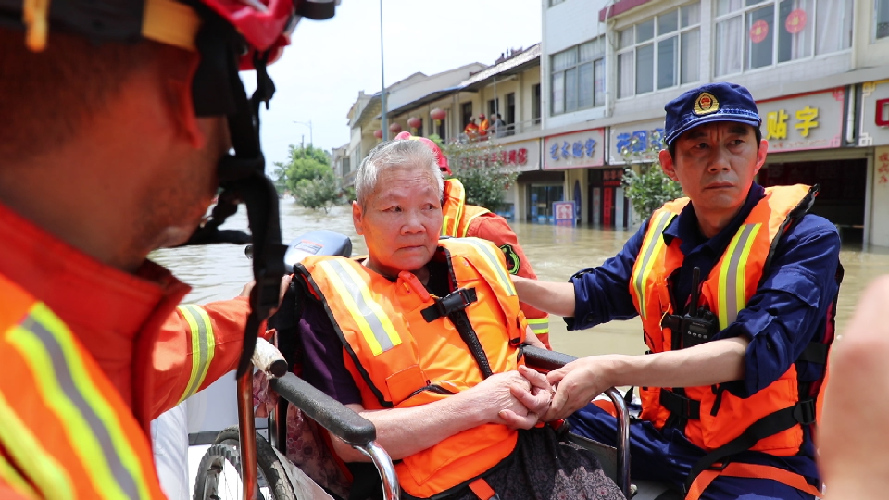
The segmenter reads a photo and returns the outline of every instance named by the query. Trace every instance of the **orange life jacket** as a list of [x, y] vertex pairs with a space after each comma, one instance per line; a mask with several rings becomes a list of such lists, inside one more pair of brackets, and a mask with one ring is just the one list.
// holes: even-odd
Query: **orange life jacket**
[[483, 207], [470, 205], [466, 205], [465, 192], [465, 188], [459, 180], [455, 179], [447, 179], [444, 185], [444, 192], [443, 211], [444, 217], [441, 235], [444, 236], [461, 237], [472, 236], [468, 234], [470, 224], [473, 219], [491, 211]]
[[[494, 216], [489, 210], [483, 207], [466, 204], [465, 188], [458, 179], [449, 179], [444, 182], [444, 188], [442, 236], [463, 237], [471, 237], [478, 236], [475, 231], [471, 231], [471, 224], [476, 218], [487, 215]], [[528, 263], [520, 260], [519, 255], [526, 261], [523, 252], [517, 251], [512, 244], [507, 244], [502, 240], [493, 242], [507, 255], [507, 268], [511, 274], [515, 274], [532, 279], [537, 279]], [[532, 330], [545, 345], [549, 346], [549, 327], [548, 314], [523, 303], [522, 310]]]
[[25, 498], [118, 499], [166, 499], [157, 479], [150, 447], [145, 434], [127, 406], [91, 356], [63, 322], [43, 304], [4, 276], [0, 274], [0, 297], [4, 298], [0, 312], [0, 357], [5, 375], [0, 379], [0, 479]]
[[[445, 303], [430, 295], [413, 274], [403, 270], [394, 282], [366, 268], [355, 260], [336, 257], [308, 257], [297, 268], [297, 272], [307, 280], [311, 293], [322, 300], [345, 347], [347, 366], [361, 391], [363, 407], [370, 409], [419, 406], [437, 401], [477, 385], [485, 378], [481, 364], [462, 338], [451, 317], [445, 318], [438, 306]], [[446, 259], [457, 290], [465, 290], [460, 302], [470, 304], [464, 309], [479, 340], [491, 372], [497, 373], [516, 369], [519, 364], [519, 347], [524, 339], [525, 324], [514, 287], [504, 267], [504, 256], [492, 243], [476, 238], [451, 238], [441, 240], [437, 255]], [[517, 432], [501, 425], [488, 424], [453, 435], [434, 446], [401, 460], [396, 466], [400, 487], [412, 496], [426, 498], [469, 483], [510, 454], [517, 443]]]
[[[719, 386], [688, 387], [677, 391], [668, 388], [644, 387], [640, 389], [643, 407], [641, 418], [651, 421], [657, 429], [663, 428], [669, 419], [680, 422], [686, 437], [694, 444], [710, 452], [691, 472], [689, 484], [701, 470], [728, 456], [750, 449], [777, 456], [789, 456], [797, 453], [803, 438], [802, 426], [814, 423], [815, 403], [820, 383], [810, 384], [806, 394], [801, 395], [794, 364], [768, 387], [744, 399], [736, 397]], [[702, 285], [698, 306], [706, 306], [718, 320], [718, 330], [723, 330], [732, 322], [757, 290], [769, 264], [774, 246], [790, 224], [804, 215], [811, 205], [818, 190], [799, 184], [766, 188], [766, 194], [751, 211]], [[630, 292], [642, 319], [646, 344], [653, 353], [668, 351], [679, 345], [669, 327], [662, 326], [666, 317], [680, 313], [673, 310], [667, 278], [681, 266], [683, 258], [679, 240], [667, 245], [662, 236], [665, 228], [690, 200], [683, 198], [668, 203], [653, 213], [632, 273]], [[804, 353], [805, 360], [826, 364], [827, 352], [833, 337], [832, 332], [820, 332]]]

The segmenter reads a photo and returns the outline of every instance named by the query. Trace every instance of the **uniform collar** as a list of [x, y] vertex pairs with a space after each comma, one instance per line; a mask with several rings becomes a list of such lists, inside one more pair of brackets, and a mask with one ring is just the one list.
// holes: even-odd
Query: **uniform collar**
[[178, 280], [166, 269], [148, 260], [133, 274], [106, 266], [46, 232], [0, 203], [0, 272], [50, 308], [69, 328], [95, 359], [129, 405], [131, 397], [131, 375], [136, 343], [147, 345], [143, 336], [156, 336], [156, 328], [173, 310], [190, 288]]
[[693, 204], [689, 202], [682, 210], [679, 216], [672, 221], [664, 231], [665, 243], [670, 244], [675, 237], [681, 241], [681, 251], [685, 256], [701, 245], [706, 244], [713, 252], [722, 253], [718, 251], [726, 247], [730, 239], [760, 200], [765, 194], [764, 188], [755, 182], [753, 182], [747, 194], [744, 205], [726, 227], [712, 238], [706, 238], [700, 231], [697, 218]]

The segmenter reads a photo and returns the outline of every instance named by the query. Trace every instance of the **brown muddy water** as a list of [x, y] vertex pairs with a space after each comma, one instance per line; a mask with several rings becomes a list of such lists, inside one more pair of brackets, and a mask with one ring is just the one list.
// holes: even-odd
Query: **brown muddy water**
[[[616, 254], [633, 231], [601, 230], [584, 227], [575, 228], [533, 224], [525, 222], [510, 222], [540, 280], [564, 281], [578, 269], [600, 265], [609, 257]], [[243, 246], [227, 244], [159, 250], [151, 258], [171, 269], [179, 278], [193, 286], [193, 291], [185, 300], [196, 303], [228, 299], [239, 294], [244, 284], [251, 279], [250, 261], [244, 255]], [[641, 354], [645, 351], [639, 319], [613, 322], [580, 332], [567, 332], [563, 320], [551, 317], [551, 341], [554, 349], [577, 356], [612, 353]], [[851, 316], [858, 298], [866, 284], [880, 274], [889, 274], [889, 248], [846, 245], [842, 250], [841, 259], [846, 271], [840, 295], [837, 318], [838, 331], [842, 332]], [[355, 255], [366, 252], [362, 238], [355, 233], [351, 218], [351, 209], [345, 206], [333, 207], [329, 213], [311, 211], [294, 205], [289, 201], [281, 201], [283, 239], [287, 243], [306, 231], [326, 229], [342, 233], [350, 237]], [[246, 228], [246, 219], [242, 206], [239, 213], [224, 225], [224, 229]]]

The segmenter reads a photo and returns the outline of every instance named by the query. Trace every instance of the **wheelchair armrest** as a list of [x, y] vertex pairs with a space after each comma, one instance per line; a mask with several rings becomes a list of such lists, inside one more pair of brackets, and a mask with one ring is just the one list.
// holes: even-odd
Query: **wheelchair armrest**
[[367, 447], [376, 437], [376, 429], [371, 422], [316, 388], [307, 382], [295, 376], [292, 372], [288, 372], [281, 378], [269, 380], [269, 385], [272, 390], [304, 412], [310, 418], [316, 421], [323, 427], [347, 443], [354, 446]]
[[[627, 498], [631, 498], [630, 460], [629, 413], [624, 399], [618, 390], [614, 387], [607, 389], [606, 394], [614, 405], [618, 415], [618, 428], [617, 445], [618, 455], [617, 459], [618, 467], [616, 482]], [[551, 351], [534, 346], [527, 345], [522, 347], [526, 364], [532, 368], [549, 371], [557, 369], [578, 358], [559, 352]]]
[[523, 354], [527, 365], [532, 368], [546, 370], [554, 370], [560, 368], [571, 361], [578, 358], [566, 354], [541, 348], [531, 345], [526, 345], [522, 347]]

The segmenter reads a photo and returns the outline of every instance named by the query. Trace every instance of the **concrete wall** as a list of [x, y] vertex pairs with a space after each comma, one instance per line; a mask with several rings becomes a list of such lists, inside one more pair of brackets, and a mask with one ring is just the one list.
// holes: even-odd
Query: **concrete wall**
[[[544, 128], [555, 128], [578, 122], [606, 117], [607, 106], [583, 110], [551, 116], [550, 92], [551, 56], [570, 47], [593, 39], [605, 33], [605, 24], [598, 21], [598, 12], [614, 0], [569, 0], [552, 7], [547, 7], [547, 0], [543, 0], [543, 35], [540, 70], [543, 124]], [[610, 86], [606, 86], [606, 92], [610, 92]]]
[[874, 18], [877, 0], [856, 0], [856, 6], [857, 10], [853, 32], [853, 45], [855, 49], [854, 56], [855, 68], [863, 68], [881, 66], [889, 64], [889, 36], [878, 40], [874, 40], [874, 33], [875, 29]]
[[871, 244], [889, 247], [889, 182], [882, 182], [883, 176], [889, 178], [889, 173], [879, 171], [885, 166], [889, 166], [889, 161], [882, 161], [880, 157], [889, 158], [889, 146], [874, 147], [874, 156], [869, 166], [871, 197], [870, 224], [869, 224]]

